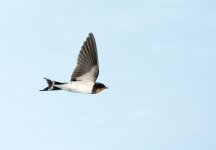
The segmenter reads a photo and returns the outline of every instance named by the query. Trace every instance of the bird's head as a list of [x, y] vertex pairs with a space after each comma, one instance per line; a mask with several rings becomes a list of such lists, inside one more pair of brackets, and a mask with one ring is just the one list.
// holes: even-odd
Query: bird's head
[[108, 89], [109, 88], [104, 85], [105, 84], [99, 83], [95, 83], [95, 84], [92, 91], [93, 94], [96, 94], [104, 90], [104, 89]]

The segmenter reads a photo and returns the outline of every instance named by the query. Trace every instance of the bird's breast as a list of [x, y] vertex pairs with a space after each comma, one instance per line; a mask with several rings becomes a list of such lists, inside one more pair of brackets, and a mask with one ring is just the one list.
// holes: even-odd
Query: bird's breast
[[92, 92], [92, 87], [93, 89], [94, 82], [90, 82], [78, 81], [71, 81], [73, 82], [69, 82], [66, 89], [64, 90], [67, 90], [71, 92], [86, 93], [91, 94]]

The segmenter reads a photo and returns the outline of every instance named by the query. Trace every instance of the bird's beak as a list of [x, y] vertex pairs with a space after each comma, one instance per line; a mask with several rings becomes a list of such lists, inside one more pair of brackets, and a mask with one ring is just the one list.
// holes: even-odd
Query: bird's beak
[[110, 89], [107, 87], [105, 87], [105, 89]]

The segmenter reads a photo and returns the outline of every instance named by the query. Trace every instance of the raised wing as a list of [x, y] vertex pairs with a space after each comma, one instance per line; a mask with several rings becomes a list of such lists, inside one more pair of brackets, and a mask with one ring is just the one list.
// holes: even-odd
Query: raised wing
[[97, 49], [95, 39], [93, 33], [89, 33], [89, 35], [83, 45], [79, 54], [77, 62], [77, 65], [72, 75], [71, 80], [71, 81], [75, 81], [79, 80], [84, 81], [96, 81], [97, 78], [99, 74], [99, 65], [98, 60]]

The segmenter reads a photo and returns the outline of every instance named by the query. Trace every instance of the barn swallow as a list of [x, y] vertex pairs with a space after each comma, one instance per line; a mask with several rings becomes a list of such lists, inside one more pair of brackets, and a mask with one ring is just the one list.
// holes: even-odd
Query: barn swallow
[[63, 83], [55, 81], [45, 78], [43, 79], [46, 79], [48, 85], [49, 86], [44, 89], [39, 91], [46, 91], [61, 90], [65, 90], [71, 92], [83, 93], [90, 94], [96, 94], [108, 88], [103, 84], [96, 81], [98, 77], [99, 73], [99, 66], [97, 50], [96, 43], [93, 33], [89, 33], [89, 35], [81, 48], [77, 61], [77, 65], [73, 73], [72, 74], [71, 79], [69, 82], [65, 82]]

